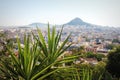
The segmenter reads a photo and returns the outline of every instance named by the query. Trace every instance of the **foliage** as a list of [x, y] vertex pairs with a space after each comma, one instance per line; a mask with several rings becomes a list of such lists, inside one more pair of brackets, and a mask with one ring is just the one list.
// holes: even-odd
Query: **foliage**
[[[92, 74], [91, 65], [87, 64], [76, 64], [72, 65], [74, 69], [75, 70], [68, 71], [66, 71], [70, 73], [64, 74], [62, 74], [68, 76], [69, 79], [65, 79], [65, 78], [62, 80], [92, 80]], [[74, 75], [70, 77], [69, 78], [70, 75]], [[61, 80], [61, 79], [60, 78], [60, 80]]]
[[103, 62], [100, 62], [94, 66], [93, 73], [93, 80], [101, 80], [102, 79], [105, 72], [105, 65], [107, 65]]
[[18, 41], [18, 56], [15, 56], [13, 50], [12, 52], [11, 48], [8, 48], [12, 60], [10, 64], [7, 64], [4, 60], [2, 63], [0, 67], [0, 68], [3, 72], [5, 74], [5, 78], [8, 79], [20, 79], [31, 80], [35, 80], [37, 79], [42, 80], [47, 78], [51, 75], [57, 71], [61, 70], [61, 68], [56, 67], [53, 65], [60, 64], [68, 62], [73, 61], [76, 56], [66, 57], [61, 60], [58, 59], [71, 44], [67, 45], [66, 44], [70, 36], [70, 35], [66, 38], [62, 44], [60, 46], [59, 43], [61, 38], [62, 30], [56, 34], [56, 31], [54, 26], [51, 33], [50, 31], [49, 24], [48, 27], [48, 41], [46, 42], [40, 29], [36, 29], [38, 30], [38, 37], [36, 37], [33, 33], [34, 39], [34, 40], [32, 43], [30, 40], [31, 36], [29, 35], [24, 37], [24, 45], [23, 49], [20, 45], [21, 44], [19, 38]]
[[[74, 66], [76, 67], [79, 74], [79, 80], [108, 80], [112, 80], [112, 76], [108, 73], [110, 72], [107, 72], [105, 68], [106, 64], [107, 63], [105, 63], [101, 61], [99, 63], [95, 65], [85, 64], [78, 64]], [[85, 77], [86, 78], [83, 77], [84, 75]], [[89, 76], [89, 79], [88, 78]]]
[[[7, 47], [8, 46], [10, 48], [14, 47], [13, 46], [13, 40], [9, 38], [7, 38], [7, 34], [6, 33], [2, 33], [1, 31], [0, 36], [0, 67], [2, 67], [2, 61], [3, 61], [8, 64], [10, 64], [11, 60], [8, 53]], [[4, 72], [3, 74], [2, 70], [0, 70], [0, 80], [4, 78]], [[6, 45], [7, 45], [7, 46], [6, 46]]]
[[89, 64], [77, 64], [73, 65], [77, 68], [77, 74], [78, 72], [77, 77], [79, 77], [75, 80], [92, 80], [93, 76], [93, 69], [92, 71], [93, 67], [93, 66]]
[[[7, 33], [0, 33], [0, 57], [3, 57], [9, 54], [7, 54], [7, 46], [10, 48], [13, 48], [14, 47], [14, 44], [13, 44], [15, 39], [9, 38], [7, 37], [8, 34]], [[6, 45], [8, 45], [6, 46]]]
[[106, 68], [109, 73], [112, 73], [110, 74], [114, 77], [120, 78], [120, 68], [119, 70], [120, 66], [120, 46], [117, 47], [110, 52], [108, 56], [108, 60]]
[[113, 49], [117, 46], [114, 44], [109, 44], [105, 46], [107, 47], [105, 48], [109, 49]]
[[119, 39], [113, 39], [112, 43], [119, 43], [120, 42]]
[[84, 55], [88, 58], [95, 58], [95, 54], [92, 52], [88, 52]]
[[72, 49], [72, 53], [76, 55], [81, 55], [85, 53], [85, 49], [84, 46], [79, 46], [81, 47], [76, 47]]
[[106, 57], [104, 56], [106, 55], [97, 53], [96, 55], [95, 53], [95, 58], [99, 61], [103, 60], [101, 59], [104, 58]]
[[81, 57], [90, 58], [95, 58], [99, 61], [101, 61], [103, 57], [104, 59], [105, 55], [104, 54], [94, 53], [92, 52], [88, 52], [86, 53]]
[[103, 76], [103, 80], [114, 80], [111, 74], [107, 71], [106, 70]]
[[6, 48], [5, 44], [6, 40], [6, 34], [2, 33], [0, 33], [0, 56], [1, 56], [5, 55], [2, 53], [5, 53], [7, 49]]

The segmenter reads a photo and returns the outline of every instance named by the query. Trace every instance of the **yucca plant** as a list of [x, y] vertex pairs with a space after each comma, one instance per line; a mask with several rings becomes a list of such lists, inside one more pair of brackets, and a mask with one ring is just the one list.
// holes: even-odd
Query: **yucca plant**
[[[13, 79], [24, 80], [22, 79], [29, 80], [34, 80], [38, 79], [41, 80], [46, 79], [52, 74], [62, 69], [63, 68], [55, 67], [55, 65], [64, 63], [72, 61], [76, 58], [76, 56], [72, 56], [61, 59], [58, 59], [71, 44], [67, 45], [65, 44], [67, 43], [70, 36], [70, 35], [66, 38], [62, 44], [60, 46], [59, 43], [61, 38], [63, 27], [60, 32], [56, 33], [55, 27], [52, 28], [52, 33], [50, 30], [49, 23], [48, 26], [48, 41], [45, 41], [44, 37], [40, 29], [37, 28], [38, 33], [38, 37], [35, 36], [33, 32], [33, 35], [34, 41], [32, 41], [30, 40], [31, 36], [29, 35], [24, 37], [24, 47], [21, 47], [20, 44], [21, 44], [19, 38], [18, 41], [18, 51], [19, 55], [17, 56], [15, 56], [13, 51], [12, 50], [8, 48], [10, 55], [12, 60], [10, 64], [7, 64], [7, 63], [3, 61], [2, 66], [1, 64], [0, 68], [3, 72], [5, 74], [5, 78], [8, 79]], [[65, 68], [67, 68], [66, 66]]]
[[74, 80], [92, 80], [92, 75], [93, 73], [91, 69], [86, 67], [85, 67], [78, 69], [76, 67], [76, 71], [74, 73]]

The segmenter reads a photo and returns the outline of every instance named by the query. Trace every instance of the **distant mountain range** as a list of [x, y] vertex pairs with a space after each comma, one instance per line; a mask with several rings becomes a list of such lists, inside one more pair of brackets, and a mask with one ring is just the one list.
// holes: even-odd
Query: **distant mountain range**
[[[104, 27], [105, 29], [106, 26], [102, 26], [89, 23], [88, 23], [77, 17], [72, 20], [64, 24], [60, 25], [56, 25], [57, 27], [60, 26], [64, 25], [66, 27], [72, 26], [73, 27], [78, 27], [91, 28], [103, 28]], [[22, 26], [15, 26], [13, 27], [18, 27], [22, 28], [20, 27], [25, 28], [23, 27], [27, 28], [26, 27], [30, 28], [28, 27], [34, 28], [38, 27], [42, 28], [47, 27], [48, 24], [42, 23], [38, 23], [40, 22], [37, 23], [33, 23], [28, 25]], [[3, 28], [5, 27], [7, 26], [3, 26]], [[9, 26], [7, 27], [11, 27], [13, 26]], [[52, 24], [49, 25], [52, 26]], [[110, 28], [111, 27], [107, 26], [108, 27]], [[2, 27], [2, 26], [1, 25], [1, 27]]]
[[[82, 25], [86, 25], [90, 26], [90, 24], [85, 22], [79, 18], [76, 18], [74, 19], [69, 22], [65, 24], [62, 25], [66, 25], [77, 26], [79, 25], [82, 26]], [[29, 24], [29, 26], [33, 27], [36, 26], [40, 26], [38, 27], [42, 26], [43, 27], [47, 25], [48, 24], [42, 23], [31, 23], [33, 24]]]
[[[92, 24], [85, 22], [81, 19], [77, 17], [75, 18], [74, 19], [67, 23], [61, 25], [68, 26], [75, 26], [73, 27], [77, 26], [81, 26], [80, 27], [82, 26], [87, 27], [103, 27], [101, 26]], [[44, 27], [48, 25], [49, 24], [41, 23], [34, 23], [27, 25], [30, 27], [36, 27], [36, 26], [40, 27]], [[55, 25], [58, 26], [62, 26], [60, 25]], [[51, 25], [52, 27], [52, 24]]]
[[85, 22], [79, 18], [78, 17], [65, 24], [63, 25], [71, 25], [75, 26], [80, 25], [88, 25], [88, 26], [92, 24], [90, 24]]
[[33, 24], [29, 24], [28, 26], [35, 27], [44, 27], [48, 24], [42, 23], [31, 23]]

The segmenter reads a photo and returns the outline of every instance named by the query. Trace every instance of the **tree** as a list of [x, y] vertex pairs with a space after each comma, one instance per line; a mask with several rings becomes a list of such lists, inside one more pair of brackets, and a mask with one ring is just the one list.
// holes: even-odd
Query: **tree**
[[112, 43], [119, 43], [119, 40], [117, 39], [113, 39]]
[[88, 52], [85, 54], [87, 58], [95, 58], [95, 54], [92, 52]]
[[118, 45], [113, 44], [109, 44], [105, 46], [107, 47], [105, 48], [109, 49], [113, 49]]
[[0, 57], [6, 54], [2, 54], [5, 53], [7, 51], [6, 44], [5, 45], [7, 37], [5, 33], [0, 33]]
[[108, 60], [106, 68], [108, 72], [112, 74], [113, 78], [114, 77], [120, 78], [120, 46], [117, 47], [110, 52], [108, 56]]
[[8, 34], [4, 32], [5, 33], [0, 33], [0, 57], [6, 56], [7, 51], [7, 47], [12, 48], [14, 47], [14, 44], [16, 39], [12, 38], [8, 38], [7, 34], [8, 36]]
[[106, 55], [97, 53], [96, 55], [95, 53], [95, 58], [99, 61], [103, 60], [101, 59], [104, 58], [106, 57], [104, 56]]

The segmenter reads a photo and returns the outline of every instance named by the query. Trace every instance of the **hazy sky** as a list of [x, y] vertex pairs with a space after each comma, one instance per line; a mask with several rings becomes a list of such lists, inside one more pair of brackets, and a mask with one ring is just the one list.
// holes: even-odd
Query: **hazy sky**
[[52, 24], [62, 24], [67, 22], [76, 17], [78, 17], [82, 19], [84, 21], [94, 24], [108, 26], [113, 26], [120, 27], [120, 0], [0, 0], [0, 26], [6, 26], [21, 25], [25, 25], [30, 24], [34, 22], [38, 22], [47, 23], [48, 21]]

